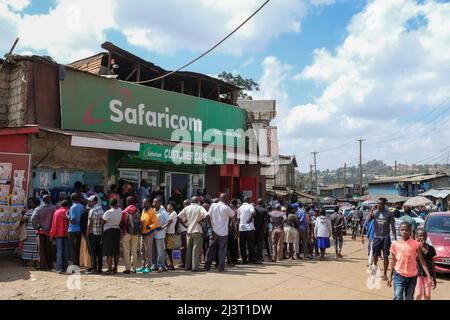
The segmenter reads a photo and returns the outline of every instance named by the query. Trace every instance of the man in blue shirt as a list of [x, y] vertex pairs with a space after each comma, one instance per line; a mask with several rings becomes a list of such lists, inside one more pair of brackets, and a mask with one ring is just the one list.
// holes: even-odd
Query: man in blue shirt
[[69, 234], [69, 245], [71, 249], [73, 265], [78, 266], [80, 265], [80, 256], [81, 234], [81, 224], [80, 224], [82, 217], [85, 213], [85, 207], [80, 203], [81, 199], [79, 194], [73, 193], [71, 196], [72, 205], [70, 209], [68, 214], [69, 222], [69, 226], [68, 230]]
[[162, 272], [167, 271], [165, 264], [165, 255], [166, 253], [165, 248], [165, 244], [166, 230], [169, 220], [169, 215], [165, 209], [162, 205], [162, 200], [160, 197], [156, 197], [153, 201], [153, 206], [156, 212], [158, 223], [157, 231], [154, 237], [153, 245], [152, 266], [152, 271]]
[[301, 260], [302, 259], [300, 255], [302, 252], [303, 254], [305, 259], [312, 259], [312, 256], [308, 253], [310, 253], [309, 248], [309, 226], [305, 210], [303, 208], [303, 204], [299, 203], [293, 206], [298, 208], [296, 213], [299, 221], [299, 237], [298, 252], [298, 256]]

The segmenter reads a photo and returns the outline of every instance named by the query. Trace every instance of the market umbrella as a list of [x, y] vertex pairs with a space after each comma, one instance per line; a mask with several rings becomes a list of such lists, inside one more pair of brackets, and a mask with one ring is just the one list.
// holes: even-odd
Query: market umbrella
[[410, 199], [404, 203], [404, 206], [412, 207], [416, 207], [425, 206], [432, 204], [432, 201], [422, 196], [417, 196]]

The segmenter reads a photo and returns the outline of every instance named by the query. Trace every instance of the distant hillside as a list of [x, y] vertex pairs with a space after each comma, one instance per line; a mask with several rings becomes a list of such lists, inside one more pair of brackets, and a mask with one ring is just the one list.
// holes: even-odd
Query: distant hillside
[[[395, 171], [393, 166], [389, 166], [381, 160], [371, 160], [363, 165], [363, 183], [367, 183], [374, 180], [379, 177], [390, 176], [395, 176]], [[438, 172], [449, 172], [446, 165], [438, 164], [412, 165], [398, 164], [397, 169], [397, 175], [404, 175], [417, 173]], [[343, 176], [344, 174], [344, 167], [333, 170], [326, 170], [318, 171], [318, 175], [319, 185], [343, 184], [344, 180]], [[310, 173], [303, 173], [297, 172], [296, 180], [297, 184], [297, 188], [307, 190], [311, 189], [311, 184]], [[353, 166], [351, 167], [347, 167], [346, 176], [346, 184], [359, 184], [359, 166]]]

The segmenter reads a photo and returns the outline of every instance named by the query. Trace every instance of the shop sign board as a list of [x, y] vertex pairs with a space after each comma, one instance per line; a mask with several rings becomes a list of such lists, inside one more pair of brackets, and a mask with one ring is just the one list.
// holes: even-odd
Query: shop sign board
[[201, 147], [183, 146], [180, 145], [176, 146], [172, 146], [148, 144], [141, 144], [140, 153], [140, 158], [144, 160], [149, 160], [168, 163], [179, 164], [186, 164], [190, 165], [194, 164], [205, 165], [221, 165], [227, 162], [226, 152], [222, 150], [213, 148], [210, 149]]
[[182, 141], [194, 141], [198, 143], [205, 143], [222, 144], [232, 146], [241, 146], [245, 144], [246, 116], [246, 111], [237, 107], [211, 100], [135, 84], [123, 81], [108, 79], [75, 70], [66, 70], [65, 79], [60, 81], [61, 119], [63, 129], [96, 132], [121, 134], [173, 141], [180, 141], [180, 131], [185, 133], [182, 137]]

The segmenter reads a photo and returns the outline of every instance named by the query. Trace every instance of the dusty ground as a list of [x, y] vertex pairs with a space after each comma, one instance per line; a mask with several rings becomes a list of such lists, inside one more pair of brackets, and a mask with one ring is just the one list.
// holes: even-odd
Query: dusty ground
[[[195, 274], [181, 270], [162, 274], [105, 276], [81, 275], [81, 290], [68, 290], [66, 285], [68, 277], [50, 272], [40, 272], [33, 269], [21, 267], [17, 260], [0, 258], [0, 299], [43, 299], [47, 300], [58, 299], [167, 299], [247, 299], [252, 300], [263, 299], [331, 299], [388, 300], [392, 298], [392, 288], [387, 288], [383, 281], [380, 289], [368, 290], [367, 283], [368, 275], [366, 271], [366, 246], [346, 238], [344, 246], [344, 259], [335, 262], [330, 255], [325, 262], [313, 261], [288, 261], [278, 264], [268, 263], [256, 266], [250, 265], [238, 266], [220, 274], [216, 272]], [[433, 299], [450, 299], [450, 276], [439, 276], [437, 289], [433, 293]]]

